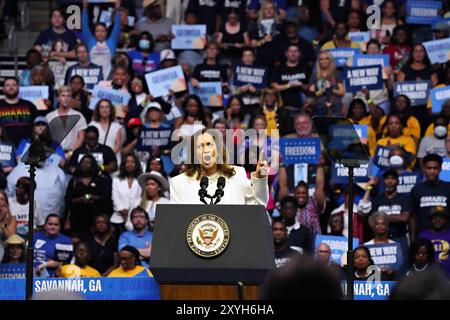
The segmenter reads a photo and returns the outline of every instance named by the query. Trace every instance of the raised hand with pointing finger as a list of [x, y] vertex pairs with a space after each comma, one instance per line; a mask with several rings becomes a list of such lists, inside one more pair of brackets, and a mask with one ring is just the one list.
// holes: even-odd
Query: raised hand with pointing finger
[[257, 178], [265, 178], [267, 175], [270, 169], [270, 168], [266, 160], [264, 160], [264, 150], [261, 150], [258, 160], [255, 173]]

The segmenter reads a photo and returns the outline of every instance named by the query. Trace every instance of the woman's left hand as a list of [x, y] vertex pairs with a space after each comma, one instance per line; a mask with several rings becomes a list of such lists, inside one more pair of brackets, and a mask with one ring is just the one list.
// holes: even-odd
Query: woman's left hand
[[262, 150], [259, 157], [257, 164], [255, 173], [257, 178], [262, 178], [266, 177], [270, 169], [270, 168], [266, 160], [263, 160], [264, 152], [264, 150]]

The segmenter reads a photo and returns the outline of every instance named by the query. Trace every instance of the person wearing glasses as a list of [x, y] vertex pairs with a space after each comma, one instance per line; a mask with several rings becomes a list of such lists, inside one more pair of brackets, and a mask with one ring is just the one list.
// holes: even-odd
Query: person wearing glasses
[[118, 242], [119, 256], [120, 256], [123, 249], [128, 246], [131, 246], [137, 249], [138, 253], [137, 260], [144, 260], [148, 261], [151, 255], [153, 232], [149, 230], [149, 224], [150, 220], [148, 214], [144, 209], [140, 207], [135, 207], [130, 213], [131, 222], [133, 227], [132, 231], [126, 231], [121, 234]]

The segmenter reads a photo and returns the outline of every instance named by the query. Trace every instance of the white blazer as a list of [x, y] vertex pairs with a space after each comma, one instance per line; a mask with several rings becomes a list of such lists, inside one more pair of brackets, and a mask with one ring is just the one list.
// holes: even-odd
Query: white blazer
[[[262, 205], [267, 206], [269, 198], [269, 192], [267, 176], [264, 178], [256, 178], [253, 172], [250, 181], [247, 177], [244, 167], [234, 166], [236, 174], [229, 178], [225, 177], [226, 181], [224, 191], [224, 195], [218, 204], [245, 204]], [[200, 186], [200, 181], [193, 177], [189, 177], [184, 173], [171, 179], [170, 184], [170, 195], [172, 203], [177, 204], [202, 204], [199, 198], [198, 193]], [[221, 174], [217, 173], [208, 177], [209, 183], [207, 190], [209, 195], [214, 195], [217, 188], [217, 181]], [[208, 204], [211, 199], [205, 198]]]
[[[112, 196], [114, 212], [111, 218], [112, 222], [119, 221], [123, 221], [123, 220], [119, 212], [123, 210], [131, 210], [139, 205], [141, 200], [142, 194], [142, 189], [138, 182], [135, 178], [132, 183], [131, 188], [129, 188], [127, 179], [121, 179], [118, 177], [114, 177], [112, 185]], [[131, 225], [130, 218], [129, 216], [126, 224]]]

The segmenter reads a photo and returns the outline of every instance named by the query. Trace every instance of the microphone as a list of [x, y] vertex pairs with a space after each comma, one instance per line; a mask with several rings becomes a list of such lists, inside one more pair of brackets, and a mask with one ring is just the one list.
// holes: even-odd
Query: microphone
[[221, 201], [221, 199], [224, 195], [224, 190], [226, 180], [225, 179], [223, 176], [220, 176], [218, 179], [216, 192], [215, 193], [214, 197], [216, 197], [214, 204], [216, 204]]
[[200, 189], [198, 192], [199, 198], [200, 196], [200, 201], [204, 203], [205, 204], [207, 204], [206, 200], [203, 198], [208, 197], [207, 189], [209, 182], [208, 178], [206, 176], [202, 176], [200, 182]]

